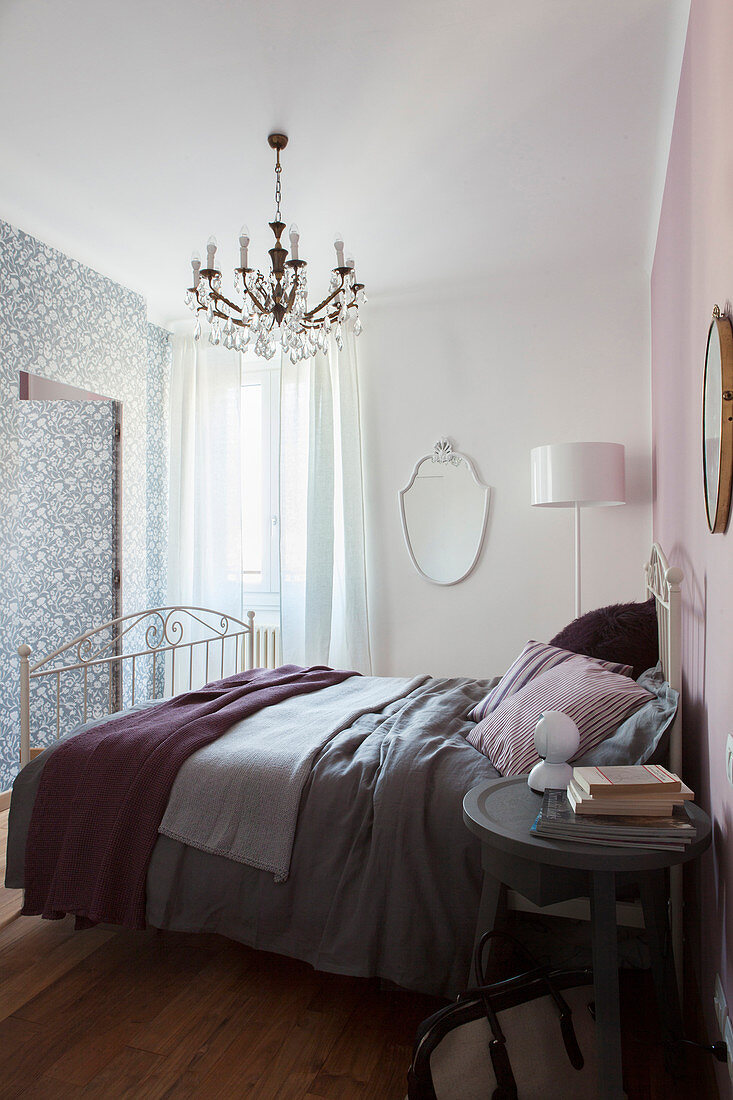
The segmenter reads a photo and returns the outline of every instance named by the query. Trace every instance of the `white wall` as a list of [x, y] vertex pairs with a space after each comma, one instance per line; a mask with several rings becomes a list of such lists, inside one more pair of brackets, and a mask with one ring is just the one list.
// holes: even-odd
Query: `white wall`
[[[438, 293], [382, 302], [371, 300], [363, 312], [364, 330], [358, 341], [365, 461], [369, 600], [374, 670], [377, 674], [491, 675], [502, 672], [528, 637], [548, 639], [573, 617], [572, 510], [530, 507], [529, 454], [532, 445], [570, 440], [607, 440], [626, 444], [628, 505], [583, 512], [583, 608], [642, 596], [642, 566], [649, 548], [651, 527], [648, 305], [648, 281], [642, 272], [620, 278], [579, 269], [564, 278], [553, 272], [511, 275], [447, 303]], [[473, 459], [483, 480], [493, 487], [491, 515], [483, 553], [475, 572], [458, 586], [443, 588], [423, 580], [410, 564], [401, 533], [397, 497], [415, 463], [444, 434]]]

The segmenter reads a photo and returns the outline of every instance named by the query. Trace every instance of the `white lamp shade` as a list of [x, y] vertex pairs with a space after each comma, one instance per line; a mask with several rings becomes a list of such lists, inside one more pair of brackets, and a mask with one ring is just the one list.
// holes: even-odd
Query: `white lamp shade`
[[571, 506], [576, 504], [598, 506], [625, 504], [625, 466], [623, 445], [615, 443], [593, 442], [579, 442], [539, 446], [531, 450], [532, 505], [555, 507]]

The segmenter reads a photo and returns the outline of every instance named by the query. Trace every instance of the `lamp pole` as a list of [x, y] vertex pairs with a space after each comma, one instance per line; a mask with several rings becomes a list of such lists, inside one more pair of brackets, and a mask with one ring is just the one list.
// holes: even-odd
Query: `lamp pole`
[[580, 519], [580, 503], [575, 500], [574, 505], [575, 558], [575, 619], [579, 618], [581, 614], [581, 542]]

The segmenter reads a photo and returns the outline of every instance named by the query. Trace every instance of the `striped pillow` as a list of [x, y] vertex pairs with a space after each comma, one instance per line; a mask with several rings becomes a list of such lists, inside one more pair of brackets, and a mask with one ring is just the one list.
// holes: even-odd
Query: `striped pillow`
[[[499, 682], [467, 715], [468, 720], [478, 722], [485, 718], [509, 697], [524, 687], [534, 678], [544, 672], [578, 655], [571, 652], [546, 643], [530, 640]], [[611, 672], [627, 677], [631, 676], [632, 666], [609, 662], [585, 656], [585, 660], [592, 661]]]
[[627, 676], [611, 672], [599, 663], [574, 654], [570, 659], [542, 673], [507, 699], [485, 719], [476, 725], [468, 735], [468, 741], [488, 758], [502, 776], [526, 773], [539, 759], [534, 744], [535, 727], [542, 714], [548, 710], [558, 710], [570, 716], [579, 728], [580, 742], [575, 758], [582, 756], [615, 731], [617, 727], [652, 698], [651, 693]]

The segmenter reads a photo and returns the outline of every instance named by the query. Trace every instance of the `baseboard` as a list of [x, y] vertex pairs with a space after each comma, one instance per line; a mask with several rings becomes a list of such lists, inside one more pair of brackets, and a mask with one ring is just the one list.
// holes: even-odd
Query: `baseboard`
[[9, 808], [10, 804], [11, 796], [11, 790], [0, 791], [0, 812], [1, 812]]

